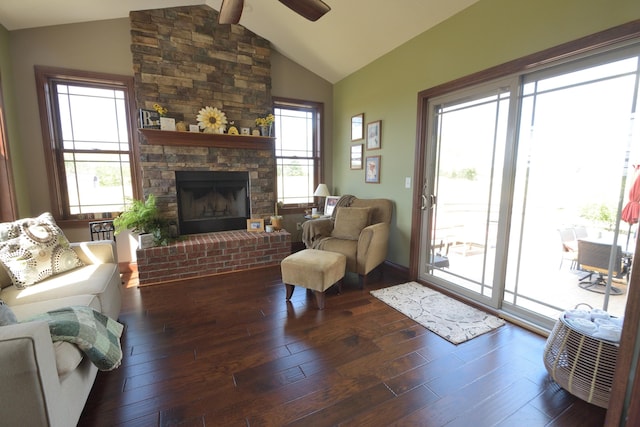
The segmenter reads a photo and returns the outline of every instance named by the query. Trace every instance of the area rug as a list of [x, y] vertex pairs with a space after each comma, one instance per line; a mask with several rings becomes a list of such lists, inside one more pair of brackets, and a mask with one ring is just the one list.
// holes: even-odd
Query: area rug
[[386, 288], [370, 291], [372, 295], [393, 308], [424, 326], [441, 337], [455, 344], [459, 344], [504, 325], [504, 320], [472, 307], [415, 282], [410, 282]]

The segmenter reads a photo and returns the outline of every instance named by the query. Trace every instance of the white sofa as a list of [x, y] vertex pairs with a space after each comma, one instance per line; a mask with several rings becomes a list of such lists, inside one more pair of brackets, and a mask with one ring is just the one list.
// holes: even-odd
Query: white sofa
[[[3, 408], [0, 418], [1, 425], [48, 426], [75, 426], [78, 421], [97, 374], [97, 369], [75, 345], [65, 342], [52, 342], [47, 322], [33, 321], [0, 327], [0, 401]], [[119, 274], [116, 247], [114, 241], [70, 243], [85, 265], [51, 277], [22, 290], [15, 288], [5, 270], [0, 265], [0, 298], [13, 310], [19, 322], [50, 310], [71, 306], [88, 306], [116, 320], [121, 310], [121, 279]]]

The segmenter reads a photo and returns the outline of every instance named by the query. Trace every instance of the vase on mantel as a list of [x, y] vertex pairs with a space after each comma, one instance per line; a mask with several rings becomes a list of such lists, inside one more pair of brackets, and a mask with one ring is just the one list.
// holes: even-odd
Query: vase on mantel
[[261, 135], [264, 136], [270, 137], [272, 133], [272, 129], [273, 125], [271, 123], [270, 125], [264, 126], [260, 126]]

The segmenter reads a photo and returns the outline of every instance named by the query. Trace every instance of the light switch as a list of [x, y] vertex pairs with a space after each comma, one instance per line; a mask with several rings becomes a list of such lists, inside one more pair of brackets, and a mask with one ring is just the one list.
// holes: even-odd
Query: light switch
[[405, 187], [406, 189], [410, 189], [411, 187], [411, 177], [405, 177]]

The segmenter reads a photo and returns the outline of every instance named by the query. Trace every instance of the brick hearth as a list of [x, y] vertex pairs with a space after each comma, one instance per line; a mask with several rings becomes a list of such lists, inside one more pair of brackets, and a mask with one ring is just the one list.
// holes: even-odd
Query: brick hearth
[[155, 247], [137, 250], [137, 260], [140, 286], [149, 285], [230, 272], [260, 268], [277, 265], [287, 256], [291, 253], [291, 234], [283, 230], [275, 233], [258, 232], [249, 232], [242, 230], [220, 232], [185, 236], [185, 240], [173, 243], [168, 246]]

